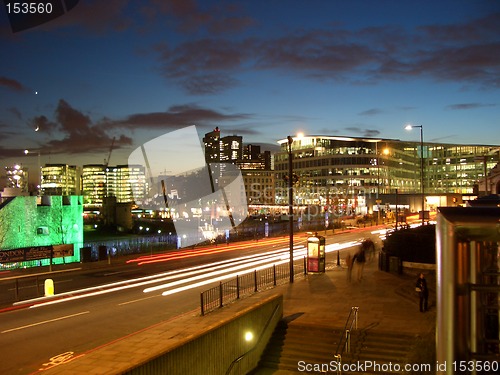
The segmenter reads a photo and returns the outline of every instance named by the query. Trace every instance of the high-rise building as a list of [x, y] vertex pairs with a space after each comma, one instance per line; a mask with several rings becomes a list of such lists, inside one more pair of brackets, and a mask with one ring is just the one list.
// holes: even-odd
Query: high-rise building
[[212, 132], [206, 133], [203, 139], [205, 150], [205, 159], [207, 163], [231, 163], [235, 164], [238, 160], [242, 159], [243, 151], [242, 137], [237, 135], [221, 137], [220, 134], [220, 130], [217, 126]]
[[144, 166], [136, 165], [119, 165], [115, 167], [108, 167], [107, 175], [108, 177], [108, 191], [117, 198], [117, 203], [121, 203], [132, 202], [143, 199], [146, 195], [147, 187], [145, 168]]
[[220, 154], [221, 144], [220, 135], [220, 131], [217, 126], [212, 132], [206, 133], [203, 139], [205, 150], [205, 159], [207, 163], [216, 163], [220, 162]]
[[220, 130], [217, 126], [212, 132], [206, 133], [203, 139], [205, 150], [205, 160], [209, 167], [211, 175], [211, 184], [214, 186], [218, 185], [226, 170], [226, 164], [235, 164], [242, 159], [243, 152], [242, 137], [234, 135], [232, 136], [220, 137]]
[[220, 162], [227, 162], [235, 164], [237, 161], [242, 159], [242, 137], [234, 135], [232, 136], [228, 136], [221, 138], [220, 147]]
[[103, 164], [90, 164], [82, 166], [81, 182], [84, 207], [100, 207], [103, 203], [103, 199], [106, 195], [107, 180], [106, 179], [106, 166]]
[[41, 170], [41, 195], [75, 195], [79, 193], [79, 182], [77, 176], [77, 167], [64, 164], [46, 164]]
[[144, 166], [136, 165], [129, 165], [107, 166], [103, 164], [94, 164], [90, 165], [84, 165], [82, 169], [82, 194], [84, 198], [84, 207], [101, 207], [105, 197], [116, 197], [116, 203], [125, 203], [132, 202], [145, 197], [147, 189], [146, 175]]

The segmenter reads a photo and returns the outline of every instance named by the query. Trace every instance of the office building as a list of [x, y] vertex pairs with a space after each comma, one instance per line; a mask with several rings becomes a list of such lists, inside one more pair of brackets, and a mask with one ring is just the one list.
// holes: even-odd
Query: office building
[[[293, 138], [291, 146], [293, 173], [299, 177], [294, 187], [294, 203], [300, 205], [313, 205], [330, 206], [341, 212], [363, 212], [357, 209], [366, 205], [366, 198], [386, 194], [420, 194], [422, 190], [421, 182], [423, 179], [425, 195], [444, 194], [472, 194], [477, 190], [478, 182], [499, 162], [499, 146], [479, 145], [457, 145], [425, 142], [422, 151], [420, 142], [409, 142], [392, 139], [385, 139], [327, 136], [305, 136]], [[276, 203], [284, 205], [288, 203], [287, 186], [284, 178], [288, 175], [289, 145], [286, 138], [277, 142], [281, 145], [281, 151], [274, 155], [276, 178]], [[413, 209], [417, 211], [422, 209], [421, 204], [418, 208], [415, 203]], [[423, 169], [421, 163], [423, 157]]]
[[46, 164], [41, 170], [41, 195], [76, 195], [79, 191], [79, 180], [77, 176], [77, 167], [64, 164]]
[[91, 207], [101, 207], [105, 197], [116, 197], [116, 203], [124, 203], [133, 202], [145, 198], [147, 186], [145, 171], [145, 167], [137, 165], [130, 165], [107, 166], [103, 164], [91, 164], [89, 165], [84, 165], [82, 169], [82, 194], [84, 197], [84, 205], [86, 208]]
[[146, 195], [147, 187], [145, 168], [144, 166], [136, 165], [119, 165], [115, 167], [108, 167], [106, 175], [107, 179], [108, 196], [115, 196], [118, 203], [134, 202], [138, 200], [142, 200]]
[[241, 173], [243, 178], [245, 188], [247, 203], [249, 205], [273, 205], [275, 202], [275, 196], [276, 192], [275, 185], [275, 173], [273, 170], [257, 169], [241, 169]]
[[107, 194], [106, 166], [103, 164], [90, 164], [82, 166], [81, 182], [84, 207], [101, 207], [103, 203], [103, 199]]

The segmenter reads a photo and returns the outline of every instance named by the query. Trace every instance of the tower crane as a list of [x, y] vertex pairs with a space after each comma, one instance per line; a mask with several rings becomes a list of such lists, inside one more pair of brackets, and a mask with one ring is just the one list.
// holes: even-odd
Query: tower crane
[[116, 137], [113, 137], [109, 151], [107, 159], [104, 159], [104, 165], [105, 183], [105, 187], [104, 196], [107, 197], [108, 197], [108, 167], [109, 163]]
[[112, 152], [116, 137], [113, 137], [111, 145], [109, 149], [109, 151], [107, 159], [104, 159], [104, 163], [106, 168], [108, 167], [110, 159]]

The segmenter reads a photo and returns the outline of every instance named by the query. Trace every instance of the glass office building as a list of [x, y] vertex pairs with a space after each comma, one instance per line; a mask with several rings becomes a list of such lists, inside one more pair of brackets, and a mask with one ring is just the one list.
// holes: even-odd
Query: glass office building
[[425, 142], [422, 149], [420, 142], [410, 142], [391, 139], [324, 136], [294, 137], [290, 146], [287, 139], [280, 140], [281, 151], [273, 155], [276, 175], [276, 204], [286, 204], [288, 200], [285, 178], [288, 174], [289, 151], [291, 152], [293, 173], [300, 177], [294, 187], [294, 203], [300, 205], [327, 205], [339, 200], [355, 200], [363, 196], [377, 194], [418, 194], [422, 192], [422, 180], [425, 194], [473, 194], [479, 182], [499, 161], [499, 146], [491, 145], [463, 145], [432, 143]]

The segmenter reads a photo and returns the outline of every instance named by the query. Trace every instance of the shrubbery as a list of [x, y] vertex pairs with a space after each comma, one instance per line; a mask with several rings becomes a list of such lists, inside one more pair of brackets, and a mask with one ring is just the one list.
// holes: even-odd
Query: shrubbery
[[425, 225], [414, 228], [402, 229], [393, 232], [388, 235], [384, 242], [384, 246], [383, 251], [387, 253], [390, 256], [398, 256], [402, 261], [435, 264], [436, 262], [436, 245], [435, 225]]

